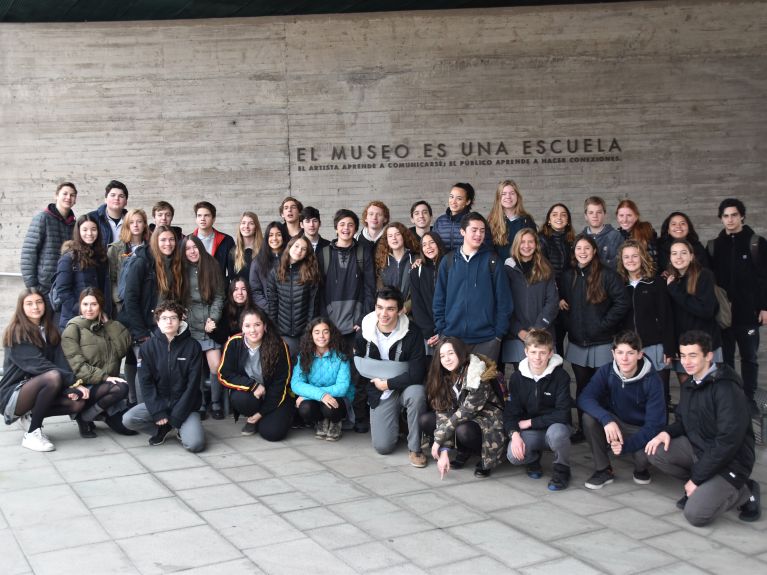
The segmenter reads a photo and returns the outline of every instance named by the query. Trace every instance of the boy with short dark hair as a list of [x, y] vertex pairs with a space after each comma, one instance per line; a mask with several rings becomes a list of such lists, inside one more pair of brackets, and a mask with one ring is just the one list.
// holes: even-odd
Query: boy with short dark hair
[[311, 243], [315, 253], [319, 252], [323, 247], [330, 244], [329, 240], [323, 238], [319, 235], [319, 231], [321, 224], [320, 212], [317, 208], [310, 206], [306, 206], [301, 210], [300, 219], [300, 226], [303, 231], [303, 234]]
[[232, 237], [215, 229], [214, 225], [216, 218], [216, 207], [208, 201], [200, 201], [195, 204], [194, 209], [197, 225], [198, 227], [191, 233], [201, 240], [207, 252], [215, 258], [221, 268], [222, 274], [225, 278], [227, 274], [228, 254], [235, 244]]
[[605, 222], [606, 214], [606, 205], [604, 200], [598, 196], [591, 196], [584, 201], [584, 214], [587, 224], [583, 231], [583, 233], [594, 239], [598, 247], [598, 254], [601, 262], [615, 271], [617, 264], [617, 258], [618, 249], [623, 242], [623, 237], [620, 232]]
[[90, 216], [98, 222], [99, 232], [99, 237], [105, 249], [112, 243], [119, 240], [121, 227], [122, 228], [124, 217], [127, 212], [128, 190], [125, 184], [116, 180], [112, 180], [105, 186], [104, 202], [100, 207], [88, 214]]

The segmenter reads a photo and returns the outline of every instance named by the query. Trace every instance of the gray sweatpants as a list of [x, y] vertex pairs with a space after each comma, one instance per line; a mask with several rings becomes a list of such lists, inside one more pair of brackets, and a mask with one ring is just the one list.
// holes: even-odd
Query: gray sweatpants
[[371, 438], [374, 449], [381, 454], [391, 453], [396, 448], [399, 432], [399, 416], [403, 406], [406, 410], [406, 417], [408, 425], [408, 434], [407, 441], [409, 450], [415, 452], [421, 452], [421, 435], [419, 421], [419, 416], [426, 411], [425, 391], [423, 385], [411, 385], [401, 391], [395, 390], [387, 399], [380, 401], [375, 409], [370, 409]]
[[[604, 469], [610, 465], [610, 455], [612, 451], [607, 441], [605, 430], [602, 424], [589, 414], [583, 413], [583, 432], [591, 448], [595, 470], [600, 470]], [[613, 420], [619, 427], [625, 442], [628, 438], [638, 432], [641, 428], [637, 426], [623, 422], [613, 414]], [[635, 471], [646, 471], [648, 464], [647, 457], [642, 448], [630, 454], [634, 462]]]
[[[184, 448], [192, 452], [202, 452], [205, 448], [205, 435], [199, 413], [194, 410], [182, 424], [178, 431], [181, 442]], [[154, 435], [156, 431], [156, 424], [144, 403], [140, 403], [132, 408], [123, 415], [123, 424], [129, 429], [141, 432], [150, 436]]]
[[[749, 488], [745, 485], [738, 489], [720, 475], [716, 475], [699, 485], [687, 501], [684, 510], [684, 515], [690, 524], [700, 527], [709, 524], [721, 514], [736, 506], [742, 505], [751, 495]], [[655, 454], [648, 457], [649, 462], [661, 471], [686, 482], [690, 479], [692, 467], [697, 460], [692, 446], [687, 437], [681, 436], [671, 440], [668, 451], [664, 450], [662, 446], [657, 449]]]
[[539, 458], [543, 449], [549, 448], [554, 454], [554, 464], [559, 464], [570, 467], [569, 458], [571, 445], [570, 438], [571, 431], [570, 426], [560, 423], [554, 423], [547, 428], [538, 430], [528, 429], [520, 431], [521, 437], [525, 444], [525, 455], [524, 460], [519, 460], [513, 456], [510, 441], [507, 450], [507, 458], [514, 465], [519, 465], [531, 463]]

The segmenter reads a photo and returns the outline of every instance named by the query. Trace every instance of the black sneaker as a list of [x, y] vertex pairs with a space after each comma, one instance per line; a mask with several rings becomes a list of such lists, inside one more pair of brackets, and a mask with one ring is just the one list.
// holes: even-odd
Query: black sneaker
[[646, 485], [651, 483], [652, 479], [649, 470], [645, 469], [640, 471], [635, 469], [633, 473], [633, 479], [635, 483], [642, 485]]
[[676, 507], [681, 510], [684, 510], [687, 502], [688, 501], [688, 497], [685, 493], [676, 503]]
[[149, 438], [149, 446], [155, 446], [163, 444], [169, 435], [173, 428], [169, 423], [163, 425], [157, 426], [155, 434]]
[[225, 419], [225, 415], [223, 410], [221, 409], [212, 409], [211, 412], [211, 417], [216, 420], [221, 420]]
[[748, 480], [748, 486], [751, 492], [751, 497], [743, 505], [739, 507], [739, 519], [746, 522], [752, 522], [756, 521], [761, 517], [760, 494], [760, 488], [759, 483], [753, 480]]
[[600, 489], [604, 486], [613, 483], [614, 479], [614, 473], [611, 467], [608, 467], [602, 470], [595, 471], [589, 479], [585, 483], [586, 488], [594, 490]]
[[526, 465], [526, 472], [528, 477], [534, 479], [539, 479], [542, 477], [543, 473], [542, 467], [540, 461], [540, 457], [538, 459]]
[[569, 485], [570, 477], [570, 467], [562, 464], [554, 464], [552, 476], [548, 484], [548, 489], [552, 491], [558, 491], [566, 489]]
[[258, 426], [257, 423], [251, 423], [247, 421], [241, 430], [241, 435], [245, 436], [249, 436], [254, 435], [257, 431]]
[[491, 469], [483, 467], [481, 462], [478, 462], [475, 467], [474, 476], [478, 478], [486, 478], [490, 477], [491, 473]]
[[454, 469], [462, 469], [470, 458], [470, 454], [465, 452], [458, 451], [454, 459], [451, 463], [451, 467]]

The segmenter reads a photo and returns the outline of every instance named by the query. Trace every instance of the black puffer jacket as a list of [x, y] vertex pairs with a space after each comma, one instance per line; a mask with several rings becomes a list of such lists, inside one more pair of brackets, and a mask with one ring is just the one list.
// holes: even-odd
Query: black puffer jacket
[[690, 330], [701, 330], [712, 336], [713, 350], [721, 347], [722, 342], [720, 329], [716, 319], [719, 307], [714, 290], [714, 275], [709, 269], [702, 269], [696, 285], [696, 292], [692, 294], [687, 293], [688, 274], [668, 285], [668, 291], [672, 301], [672, 310], [674, 318], [675, 343], [682, 334]]
[[719, 474], [735, 487], [740, 488], [750, 476], [755, 460], [755, 442], [752, 424], [741, 379], [733, 369], [723, 364], [697, 384], [691, 377], [684, 385], [684, 390], [676, 410], [676, 421], [665, 428], [672, 439], [684, 435], [690, 441], [697, 459], [691, 470], [691, 479], [697, 486]]
[[129, 329], [134, 340], [138, 340], [149, 337], [155, 325], [153, 310], [157, 302], [157, 281], [154, 260], [146, 244], [137, 248], [131, 258], [139, 258], [130, 264], [131, 266], [125, 278], [124, 302], [117, 319]]
[[169, 343], [167, 338], [158, 328], [153, 334], [141, 347], [141, 363], [139, 367], [140, 382], [146, 406], [154, 421], [167, 418], [172, 426], [178, 429], [191, 413], [200, 408], [202, 397], [199, 384], [201, 375], [203, 355], [199, 343], [192, 338], [185, 322], [181, 322], [179, 334]]
[[588, 277], [592, 269], [592, 265], [588, 265], [584, 268], [568, 269], [563, 276], [560, 295], [569, 305], [569, 309], [564, 314], [570, 342], [582, 347], [586, 347], [610, 343], [629, 307], [623, 283], [620, 277], [608, 267], [602, 266], [602, 285], [607, 297], [602, 302], [595, 304], [589, 303], [586, 298]]
[[571, 259], [572, 245], [568, 242], [567, 237], [565, 232], [554, 232], [549, 236], [539, 232], [538, 236], [541, 243], [541, 251], [554, 269], [557, 286], [559, 287], [563, 273], [567, 269], [571, 268]]
[[277, 325], [280, 335], [290, 337], [299, 337], [303, 334], [307, 324], [317, 315], [317, 304], [318, 284], [299, 284], [300, 265], [290, 264], [285, 282], [277, 279], [277, 268], [270, 272], [267, 288], [268, 315]]
[[56, 210], [56, 205], [52, 203], [47, 208], [34, 216], [29, 227], [21, 249], [21, 271], [25, 286], [38, 288], [43, 294], [47, 294], [50, 290], [52, 282], [60, 255], [62, 245], [66, 240], [71, 240], [76, 219], [73, 211], [65, 218]]

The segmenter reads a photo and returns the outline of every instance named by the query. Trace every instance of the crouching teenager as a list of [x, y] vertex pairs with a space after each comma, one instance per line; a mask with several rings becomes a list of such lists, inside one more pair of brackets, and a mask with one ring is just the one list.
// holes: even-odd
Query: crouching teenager
[[166, 301], [155, 307], [154, 316], [158, 328], [142, 346], [140, 351], [141, 363], [138, 369], [143, 401], [123, 415], [123, 423], [126, 428], [150, 435], [149, 444], [153, 446], [161, 444], [175, 432], [186, 450], [200, 453], [205, 447], [205, 436], [198, 410], [201, 404], [200, 380], [203, 354], [199, 343], [193, 339], [183, 318], [184, 308], [174, 301]]
[[225, 345], [218, 374], [222, 385], [230, 389], [230, 402], [237, 420], [242, 413], [247, 419], [241, 435], [252, 435], [258, 432], [266, 441], [279, 441], [285, 438], [292, 424], [295, 406], [289, 388], [291, 377], [290, 353], [287, 346], [281, 338], [275, 325], [261, 308], [255, 308], [243, 311], [241, 318], [242, 333], [231, 337]]
[[554, 491], [562, 490], [568, 487], [570, 479], [570, 432], [572, 400], [570, 394], [570, 377], [562, 367], [563, 357], [553, 353], [554, 343], [551, 332], [541, 329], [529, 329], [524, 341], [524, 358], [510, 380], [510, 395], [504, 411], [504, 427], [510, 438], [507, 457], [513, 465], [527, 465], [527, 475], [535, 480], [542, 476], [541, 455], [544, 449], [549, 448], [554, 454], [553, 473], [547, 489]]

